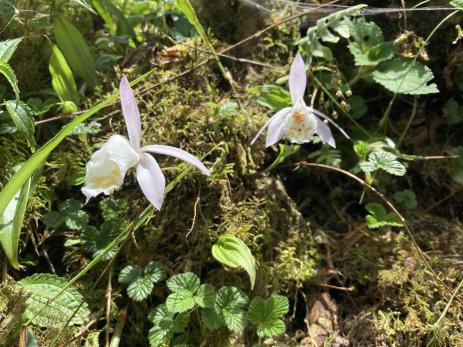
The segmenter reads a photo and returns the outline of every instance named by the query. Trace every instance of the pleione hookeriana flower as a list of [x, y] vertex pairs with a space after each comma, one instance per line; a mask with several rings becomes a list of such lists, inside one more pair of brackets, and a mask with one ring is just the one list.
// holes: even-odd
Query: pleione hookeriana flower
[[343, 135], [349, 138], [346, 132], [335, 123], [332, 119], [315, 109], [306, 105], [303, 99], [307, 83], [307, 77], [302, 56], [298, 52], [290, 68], [289, 81], [289, 87], [292, 103], [292, 107], [285, 107], [272, 116], [262, 127], [250, 144], [252, 145], [267, 127], [268, 129], [266, 140], [266, 148], [278, 142], [282, 139], [288, 139], [290, 142], [300, 144], [311, 141], [314, 134], [318, 135], [322, 142], [326, 143], [333, 147], [336, 146], [331, 130], [328, 125], [324, 123], [323, 119], [335, 126]]
[[121, 135], [112, 135], [91, 157], [86, 166], [85, 186], [81, 190], [88, 200], [102, 193], [108, 195], [122, 186], [126, 174], [129, 169], [135, 167], [137, 180], [140, 187], [145, 196], [156, 209], [160, 209], [164, 201], [165, 178], [158, 163], [150, 153], [172, 156], [185, 161], [197, 168], [206, 175], [210, 175], [209, 171], [196, 157], [185, 151], [175, 147], [164, 145], [149, 145], [141, 147], [141, 123], [139, 111], [133, 92], [126, 77], [124, 75], [120, 84], [120, 96], [122, 109], [128, 133], [128, 139]]

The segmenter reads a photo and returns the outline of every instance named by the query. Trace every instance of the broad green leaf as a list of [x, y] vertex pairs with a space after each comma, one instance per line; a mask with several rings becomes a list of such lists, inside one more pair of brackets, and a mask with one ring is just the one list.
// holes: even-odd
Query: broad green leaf
[[384, 40], [381, 28], [373, 22], [366, 22], [364, 18], [352, 21], [349, 21], [349, 30], [352, 41], [349, 43], [348, 47], [355, 60], [355, 65], [360, 66], [375, 66], [382, 61], [391, 59], [394, 55], [394, 48], [392, 42], [384, 42]]
[[129, 284], [135, 281], [141, 277], [142, 277], [142, 269], [140, 266], [136, 265], [128, 265], [122, 269], [119, 275], [118, 280], [120, 283]]
[[58, 96], [62, 102], [70, 101], [77, 105], [79, 104], [79, 97], [76, 84], [71, 70], [64, 56], [56, 45], [52, 45], [51, 49], [51, 53], [49, 65], [49, 70], [52, 77], [52, 84], [53, 88]]
[[212, 246], [212, 254], [215, 259], [225, 265], [234, 268], [241, 267], [246, 270], [249, 276], [251, 284], [251, 289], [255, 286], [256, 270], [255, 261], [251, 252], [244, 242], [235, 236], [228, 234], [226, 234], [219, 237], [217, 243]]
[[96, 11], [103, 20], [107, 26], [111, 34], [114, 35], [116, 34], [117, 24], [115, 20], [113, 18], [111, 12], [108, 7], [107, 2], [106, 0], [91, 0], [91, 4]]
[[245, 329], [246, 322], [246, 313], [244, 309], [248, 302], [248, 298], [244, 292], [237, 288], [233, 287], [221, 287], [217, 293], [216, 299], [216, 303], [215, 307], [221, 311], [225, 324], [230, 331], [239, 332]]
[[452, 0], [451, 2], [450, 0], [450, 5], [451, 5], [456, 8], [463, 11], [463, 0]]
[[179, 290], [174, 292], [169, 295], [166, 300], [166, 305], [168, 310], [174, 313], [179, 313], [187, 311], [193, 308], [195, 304], [195, 298], [192, 292], [184, 289]]
[[413, 209], [417, 207], [417, 202], [416, 195], [412, 190], [406, 189], [405, 190], [394, 193], [394, 199], [398, 202], [402, 204], [405, 208], [409, 209]]
[[8, 113], [12, 119], [15, 124], [18, 131], [27, 141], [30, 147], [34, 150], [36, 145], [34, 135], [35, 129], [35, 125], [30, 108], [25, 103], [21, 102], [18, 103], [14, 100], [9, 100], [4, 102]]
[[2, 61], [0, 61], [0, 74], [1, 74], [5, 77], [12, 88], [15, 94], [17, 104], [19, 101], [19, 95], [20, 93], [16, 76], [13, 70], [10, 65]]
[[196, 274], [189, 272], [185, 272], [187, 273], [182, 273], [175, 275], [168, 279], [166, 284], [170, 291], [175, 292], [183, 290], [185, 291], [189, 291], [193, 294], [197, 292], [200, 286], [200, 280]]
[[141, 301], [147, 298], [151, 293], [153, 289], [154, 285], [152, 281], [148, 278], [144, 277], [137, 278], [134, 282], [130, 283], [127, 289], [127, 293], [129, 297], [136, 301]]
[[86, 323], [90, 313], [87, 304], [81, 294], [72, 286], [66, 289], [62, 295], [51, 301], [64, 287], [68, 283], [65, 279], [52, 274], [34, 274], [17, 282], [26, 289], [31, 295], [26, 302], [26, 311], [23, 313], [26, 319], [32, 319], [33, 324], [43, 327], [55, 328], [69, 321], [69, 325], [81, 325]]
[[370, 214], [366, 218], [367, 223], [368, 227], [373, 229], [378, 228], [385, 226], [395, 226], [399, 227], [403, 225], [397, 215], [393, 212], [387, 212], [383, 205], [376, 203], [369, 203], [364, 206]]
[[164, 268], [160, 264], [153, 261], [151, 261], [145, 266], [144, 271], [144, 276], [154, 283], [156, 283], [162, 281], [165, 277], [166, 276]]
[[7, 257], [10, 263], [15, 269], [19, 269], [20, 266], [18, 262], [18, 249], [20, 234], [24, 218], [24, 216], [31, 187], [32, 178], [29, 178], [21, 189], [8, 204], [3, 214], [0, 215], [0, 243], [3, 249], [3, 251]]
[[289, 92], [285, 89], [279, 86], [273, 85], [263, 85], [261, 86], [249, 88], [249, 92], [256, 97], [256, 101], [260, 104], [273, 110], [273, 111], [277, 111], [285, 107], [290, 107], [292, 104], [291, 98]]
[[281, 319], [281, 317], [288, 312], [289, 306], [288, 299], [283, 296], [272, 296], [271, 298], [265, 299], [257, 297], [252, 300], [249, 306], [247, 318], [252, 323], [257, 325], [257, 334], [261, 337], [270, 337], [279, 335], [285, 332], [285, 327], [284, 323]]
[[216, 298], [216, 295], [215, 290], [213, 286], [209, 284], [202, 284], [195, 295], [195, 301], [200, 307], [205, 308], [210, 308], [214, 306]]
[[96, 74], [96, 63], [89, 47], [82, 35], [73, 24], [63, 17], [61, 17], [56, 19], [55, 24], [54, 31], [58, 47], [73, 70], [82, 78], [86, 81], [90, 88], [93, 88], [100, 83]]
[[221, 310], [220, 310], [216, 308], [206, 308], [201, 310], [201, 318], [203, 323], [209, 330], [213, 330], [217, 329], [225, 324]]
[[22, 40], [22, 37], [19, 38], [6, 40], [4, 41], [0, 41], [0, 61], [5, 62], [3, 63], [8, 63], [8, 62], [16, 50], [19, 44]]
[[[114, 239], [120, 234], [121, 230], [116, 223], [110, 222], [104, 222], [99, 230], [93, 226], [87, 226], [83, 228], [80, 237], [82, 248], [87, 252], [91, 254], [93, 258], [97, 257], [112, 241]], [[102, 261], [106, 261], [112, 258], [115, 254], [119, 247], [116, 246], [113, 248], [103, 256]]]
[[417, 95], [435, 93], [439, 92], [435, 83], [430, 83], [434, 76], [431, 70], [426, 66], [419, 62], [402, 58], [394, 58], [379, 65], [379, 69], [374, 71], [372, 74], [373, 79], [387, 89], [394, 93], [403, 94]]
[[368, 161], [361, 163], [360, 167], [364, 172], [369, 173], [373, 172], [377, 170], [381, 169], [393, 175], [402, 176], [406, 174], [406, 169], [404, 165], [397, 160], [397, 156], [389, 152], [385, 151], [375, 151], [370, 153], [368, 157]]

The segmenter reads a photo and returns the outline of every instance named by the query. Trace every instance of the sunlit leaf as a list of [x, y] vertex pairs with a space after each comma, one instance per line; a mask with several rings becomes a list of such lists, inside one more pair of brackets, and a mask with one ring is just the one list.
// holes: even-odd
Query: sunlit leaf
[[265, 300], [264, 298], [257, 297], [252, 300], [249, 306], [247, 318], [252, 323], [257, 325], [257, 335], [263, 337], [270, 337], [282, 334], [285, 330], [285, 325], [281, 318], [288, 311], [289, 307], [288, 299], [283, 296], [273, 296]]

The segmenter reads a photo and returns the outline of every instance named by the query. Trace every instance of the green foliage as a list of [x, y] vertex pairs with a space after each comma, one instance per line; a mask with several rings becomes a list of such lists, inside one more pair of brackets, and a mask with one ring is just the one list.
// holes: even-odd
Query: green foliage
[[416, 194], [411, 190], [407, 189], [402, 191], [396, 192], [394, 194], [394, 199], [398, 202], [402, 204], [406, 209], [412, 209], [416, 208], [418, 204], [417, 203]]
[[6, 78], [13, 90], [15, 94], [16, 98], [16, 102], [19, 102], [19, 93], [20, 93], [16, 76], [13, 70], [9, 64], [2, 61], [0, 61], [0, 74], [1, 74]]
[[150, 329], [148, 338], [151, 347], [156, 347], [161, 346], [171, 341], [175, 333], [184, 333], [188, 324], [189, 316], [186, 312], [177, 314], [170, 312], [165, 304], [162, 304], [153, 309], [153, 310], [149, 315], [149, 320], [155, 325]]
[[16, 50], [18, 46], [21, 42], [23, 38], [21, 37], [19, 38], [11, 39], [3, 41], [0, 41], [0, 61], [5, 62], [3, 63], [8, 63], [8, 62]]
[[285, 161], [286, 159], [300, 151], [301, 146], [296, 144], [288, 145], [282, 144], [278, 144], [279, 148], [279, 152], [278, 155], [272, 163], [267, 169], [267, 171], [273, 170], [276, 167]]
[[34, 136], [35, 128], [35, 124], [33, 119], [31, 110], [28, 105], [20, 101], [19, 103], [14, 100], [9, 100], [5, 102], [6, 108], [17, 129], [18, 133], [26, 139], [30, 147], [35, 150], [36, 143]]
[[41, 327], [56, 327], [67, 322], [69, 319], [69, 324], [74, 325], [81, 325], [86, 323], [90, 313], [87, 304], [81, 294], [73, 287], [69, 287], [59, 296], [55, 298], [56, 295], [62, 291], [67, 283], [66, 279], [50, 274], [35, 274], [22, 279], [18, 283], [31, 294], [26, 303], [26, 310], [24, 313], [25, 319], [32, 319], [32, 323]]
[[215, 301], [215, 290], [211, 285], [207, 284], [200, 285], [200, 280], [194, 273], [188, 272], [172, 276], [167, 282], [167, 286], [172, 293], [166, 298], [166, 306], [168, 310], [174, 313], [178, 313], [187, 311], [193, 308], [196, 304], [204, 308], [213, 306]]
[[463, 10], [463, 0], [452, 0], [451, 2], [450, 0], [450, 5], [451, 5], [456, 8], [460, 10]]
[[[87, 252], [91, 254], [94, 259], [96, 257], [120, 234], [121, 230], [117, 224], [113, 222], [104, 222], [99, 230], [93, 226], [85, 226], [82, 230], [80, 236], [81, 244], [83, 249]], [[116, 246], [113, 248], [103, 256], [102, 261], [108, 260], [112, 258], [116, 252], [119, 247]]]
[[219, 106], [218, 104], [216, 108], [215, 107], [214, 113], [216, 116], [227, 117], [232, 117], [236, 115], [238, 111], [239, 107], [237, 103], [233, 102], [227, 102]]
[[358, 95], [353, 95], [355, 96], [350, 97], [347, 101], [351, 109], [349, 113], [353, 118], [358, 119], [362, 117], [367, 113], [368, 109], [364, 98]]
[[257, 325], [257, 334], [261, 337], [270, 337], [277, 336], [285, 332], [285, 325], [281, 317], [286, 314], [289, 309], [288, 299], [283, 296], [271, 296], [270, 298], [266, 299], [259, 297], [254, 298], [250, 303], [247, 315], [247, 319], [253, 324]]
[[384, 42], [384, 40], [381, 28], [373, 22], [367, 22], [363, 19], [359, 19], [354, 21], [349, 21], [349, 30], [352, 41], [349, 43], [348, 47], [355, 60], [355, 65], [360, 66], [375, 66], [381, 62], [392, 58], [394, 54], [394, 48], [392, 42]]
[[429, 83], [435, 77], [429, 68], [417, 61], [409, 60], [398, 57], [382, 63], [381, 64], [378, 69], [373, 72], [372, 76], [375, 81], [394, 93], [416, 95], [435, 93], [439, 92], [435, 83]]
[[100, 201], [99, 206], [101, 210], [103, 216], [106, 221], [113, 221], [122, 224], [126, 221], [126, 216], [129, 209], [129, 203], [127, 199], [123, 198], [118, 199], [110, 198], [105, 198]]
[[445, 114], [446, 114], [448, 123], [452, 125], [460, 123], [463, 121], [463, 106], [454, 100], [452, 99], [447, 101], [442, 110]]
[[94, 135], [100, 132], [101, 128], [101, 124], [95, 121], [89, 121], [91, 122], [83, 123], [79, 124], [70, 134], [71, 135], [85, 135], [89, 134]]
[[0, 1], [0, 17], [3, 19], [4, 23], [9, 23], [14, 16], [15, 16], [16, 8], [16, 0], [4, 0]]
[[215, 259], [224, 265], [234, 268], [242, 267], [248, 273], [252, 289], [254, 288], [256, 275], [256, 267], [254, 258], [250, 250], [242, 240], [230, 234], [225, 234], [220, 236], [216, 243], [212, 247], [212, 254]]
[[79, 102], [79, 97], [76, 84], [71, 70], [66, 60], [63, 55], [59, 49], [56, 45], [52, 45], [51, 50], [51, 54], [49, 64], [49, 70], [52, 77], [52, 84], [53, 88], [58, 96], [62, 102], [71, 102], [78, 106]]
[[393, 212], [387, 212], [383, 205], [376, 203], [369, 203], [365, 205], [365, 207], [369, 213], [366, 217], [367, 224], [369, 228], [374, 229], [379, 228], [385, 226], [395, 226], [399, 227], [403, 225], [397, 215]]
[[224, 325], [230, 330], [234, 332], [239, 332], [244, 330], [246, 323], [246, 312], [244, 309], [248, 302], [248, 298], [244, 292], [235, 287], [222, 287], [218, 290], [214, 306], [209, 308], [206, 308], [201, 311], [202, 315], [202, 320], [206, 327], [212, 330], [216, 329], [223, 325]]
[[319, 150], [313, 151], [313, 152], [309, 154], [308, 158], [313, 159], [316, 163], [320, 163], [338, 167], [342, 166], [341, 165], [342, 160], [341, 156], [341, 152], [338, 150], [326, 145], [323, 145]]
[[66, 19], [62, 17], [56, 19], [54, 29], [54, 31], [58, 47], [73, 70], [77, 74], [86, 81], [90, 88], [93, 88], [100, 83], [96, 74], [96, 64], [89, 47], [82, 35], [74, 25]]
[[57, 229], [64, 225], [72, 230], [81, 230], [86, 227], [89, 221], [89, 217], [87, 213], [82, 210], [83, 205], [80, 201], [71, 198], [66, 200], [58, 205], [58, 211], [52, 211], [48, 212], [43, 216], [43, 220], [46, 226], [53, 229]]
[[146, 299], [151, 293], [154, 287], [154, 284], [162, 281], [165, 277], [165, 271], [161, 265], [153, 261], [151, 261], [146, 265], [144, 269], [137, 265], [129, 265], [123, 268], [120, 273], [118, 279], [119, 283], [128, 284], [127, 292], [129, 297], [136, 301], [141, 301]]
[[257, 103], [258, 103], [275, 111], [277, 111], [285, 107], [288, 107], [292, 105], [291, 98], [289, 92], [285, 89], [279, 86], [273, 85], [263, 85], [249, 88], [250, 93], [255, 96]]
[[387, 172], [392, 175], [401, 176], [405, 175], [406, 169], [404, 165], [397, 160], [397, 156], [389, 152], [385, 151], [372, 151], [368, 156], [368, 161], [360, 163], [360, 167], [363, 171], [367, 173], [371, 173], [381, 169]]

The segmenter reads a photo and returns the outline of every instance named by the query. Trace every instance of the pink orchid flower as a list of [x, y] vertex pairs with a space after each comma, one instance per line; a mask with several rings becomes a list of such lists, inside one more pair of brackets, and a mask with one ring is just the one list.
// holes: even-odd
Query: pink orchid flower
[[332, 119], [315, 109], [306, 105], [303, 99], [307, 82], [307, 78], [304, 63], [302, 56], [298, 53], [295, 58], [290, 68], [289, 81], [289, 89], [292, 101], [292, 107], [286, 107], [274, 114], [263, 126], [252, 141], [251, 146], [268, 126], [268, 131], [266, 139], [266, 148], [272, 145], [283, 139], [287, 139], [291, 142], [301, 144], [311, 141], [313, 135], [316, 134], [320, 137], [321, 141], [328, 144], [333, 147], [336, 147], [334, 138], [328, 125], [319, 118], [323, 118], [335, 126], [345, 137], [349, 138], [345, 131], [336, 124]]
[[141, 138], [141, 124], [139, 110], [132, 90], [126, 77], [124, 75], [120, 84], [120, 96], [122, 109], [128, 133], [129, 139], [120, 135], [112, 135], [102, 147], [93, 154], [86, 166], [85, 186], [81, 189], [87, 200], [102, 193], [109, 195], [116, 189], [121, 187], [126, 173], [131, 167], [136, 167], [136, 176], [140, 187], [145, 196], [156, 209], [160, 209], [164, 201], [165, 178], [156, 160], [147, 152], [172, 156], [183, 160], [196, 167], [203, 173], [209, 176], [211, 172], [195, 157], [182, 149], [164, 145], [148, 145], [140, 148]]

